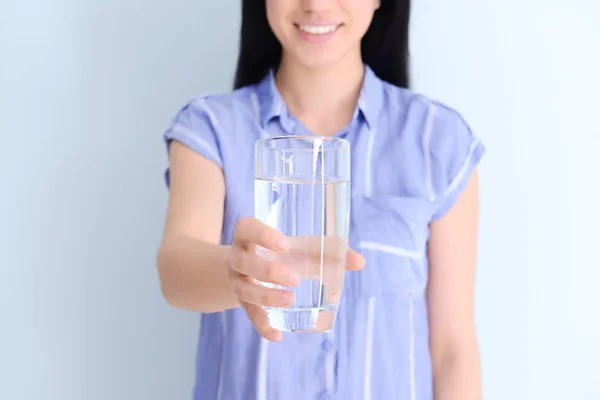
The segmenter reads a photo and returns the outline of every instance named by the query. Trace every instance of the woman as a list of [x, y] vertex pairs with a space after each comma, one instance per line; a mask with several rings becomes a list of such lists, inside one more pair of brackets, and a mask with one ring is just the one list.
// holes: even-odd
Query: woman
[[[480, 398], [479, 359], [474, 325], [473, 300], [476, 253], [478, 190], [475, 168], [485, 151], [456, 111], [407, 89], [409, 0], [243, 0], [241, 47], [233, 94], [205, 95], [194, 98], [177, 114], [165, 135], [171, 159], [167, 173], [170, 195], [164, 238], [157, 261], [164, 295], [172, 306], [203, 313], [197, 358], [196, 399], [249, 400], [281, 399], [472, 400]], [[284, 270], [259, 259], [252, 250], [258, 245], [285, 252], [286, 238], [253, 218], [253, 143], [262, 136], [313, 135], [344, 137], [351, 142], [353, 181], [350, 245], [345, 288], [335, 326], [332, 333], [286, 334], [270, 329], [261, 305], [288, 306], [293, 300], [291, 293], [255, 285], [252, 278], [289, 286], [298, 282]]]

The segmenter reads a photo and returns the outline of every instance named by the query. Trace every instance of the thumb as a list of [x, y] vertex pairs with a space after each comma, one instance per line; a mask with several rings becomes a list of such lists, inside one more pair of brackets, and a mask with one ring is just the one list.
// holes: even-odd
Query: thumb
[[364, 268], [366, 264], [366, 260], [362, 255], [350, 248], [349, 249], [347, 255], [346, 268], [347, 270], [356, 271], [360, 270]]

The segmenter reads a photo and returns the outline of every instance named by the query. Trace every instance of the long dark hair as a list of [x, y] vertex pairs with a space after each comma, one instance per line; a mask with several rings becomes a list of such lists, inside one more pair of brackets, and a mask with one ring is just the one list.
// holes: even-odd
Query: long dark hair
[[[375, 13], [371, 24], [361, 43], [362, 58], [364, 63], [368, 65], [380, 79], [400, 87], [409, 88], [409, 62], [408, 41], [410, 14], [410, 0], [381, 0], [381, 6]], [[240, 47], [234, 84], [234, 89], [257, 83], [265, 76], [269, 69], [276, 68], [280, 62], [282, 50], [281, 45], [273, 33], [267, 21], [265, 0], [242, 0], [242, 17]]]

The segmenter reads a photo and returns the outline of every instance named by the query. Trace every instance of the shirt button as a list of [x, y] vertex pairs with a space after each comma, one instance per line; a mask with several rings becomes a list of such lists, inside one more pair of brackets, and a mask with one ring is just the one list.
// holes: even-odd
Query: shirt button
[[321, 400], [330, 400], [332, 399], [332, 395], [331, 394], [327, 392], [323, 392], [320, 397]]
[[330, 340], [326, 340], [322, 342], [322, 349], [326, 351], [330, 351], [332, 349], [333, 345]]

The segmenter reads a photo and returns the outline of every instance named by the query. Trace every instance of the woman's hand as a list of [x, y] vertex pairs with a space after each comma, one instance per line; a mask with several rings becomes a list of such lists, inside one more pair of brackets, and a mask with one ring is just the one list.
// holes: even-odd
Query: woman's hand
[[[289, 287], [294, 287], [298, 285], [301, 278], [294, 268], [277, 261], [287, 259], [284, 255], [290, 247], [289, 239], [279, 232], [254, 218], [241, 218], [237, 223], [234, 235], [229, 266], [229, 280], [231, 289], [253, 325], [258, 332], [268, 340], [277, 341], [281, 340], [281, 332], [270, 327], [263, 306], [280, 307], [287, 307], [292, 305], [294, 301], [294, 296], [289, 290], [271, 288], [261, 285], [258, 281]], [[364, 267], [365, 261], [363, 257], [350, 249], [346, 256], [346, 270], [359, 270]], [[262, 252], [270, 254], [270, 257], [260, 257], [256, 253], [258, 246]], [[281, 257], [277, 257], [277, 253], [283, 253]]]

